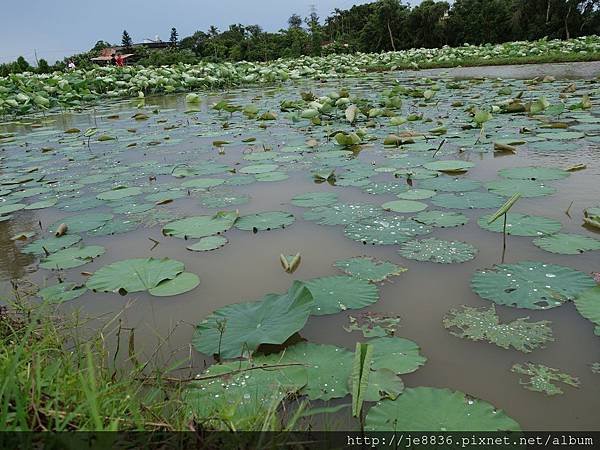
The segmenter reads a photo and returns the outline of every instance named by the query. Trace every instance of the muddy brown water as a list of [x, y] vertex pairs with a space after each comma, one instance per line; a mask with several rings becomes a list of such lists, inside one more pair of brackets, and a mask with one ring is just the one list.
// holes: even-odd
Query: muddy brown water
[[[315, 184], [304, 172], [291, 172], [288, 180], [278, 183], [256, 183], [231, 189], [251, 196], [251, 202], [237, 207], [242, 215], [260, 211], [283, 210], [293, 212], [297, 221], [286, 229], [254, 234], [234, 229], [226, 233], [230, 243], [217, 251], [202, 253], [188, 252], [182, 240], [163, 237], [158, 226], [108, 238], [85, 237], [86, 244], [106, 246], [106, 254], [87, 265], [67, 272], [73, 280], [81, 279], [80, 270], [92, 272], [115, 261], [135, 257], [169, 257], [184, 262], [187, 271], [199, 274], [201, 285], [191, 292], [171, 298], [157, 298], [143, 293], [122, 297], [111, 294], [89, 293], [61, 307], [67, 310], [80, 309], [85, 316], [107, 318], [122, 310], [123, 326], [136, 329], [136, 350], [150, 356], [158, 349], [165, 366], [186, 358], [191, 354], [196, 373], [212, 361], [189, 348], [193, 326], [216, 309], [228, 304], [260, 298], [267, 293], [286, 291], [292, 280], [342, 274], [331, 265], [337, 260], [364, 254], [393, 262], [408, 268], [407, 272], [381, 285], [379, 301], [366, 310], [400, 315], [402, 319], [398, 335], [416, 341], [429, 361], [416, 372], [402, 377], [407, 387], [428, 386], [456, 389], [485, 400], [504, 410], [528, 430], [596, 430], [600, 428], [600, 375], [591, 373], [590, 364], [600, 360], [600, 338], [594, 335], [592, 323], [581, 317], [571, 303], [546, 311], [532, 311], [496, 306], [502, 322], [526, 316], [534, 320], [551, 320], [555, 341], [529, 354], [452, 337], [442, 325], [442, 316], [458, 305], [485, 306], [491, 305], [471, 291], [469, 281], [475, 271], [500, 262], [502, 235], [480, 229], [476, 222], [483, 210], [462, 211], [471, 219], [464, 227], [434, 230], [435, 237], [468, 241], [480, 250], [475, 259], [463, 264], [441, 265], [406, 260], [397, 254], [397, 246], [367, 246], [344, 237], [342, 227], [325, 227], [302, 219], [303, 210], [288, 203], [295, 195], [311, 191], [331, 191], [329, 184]], [[566, 153], [540, 154], [521, 152], [517, 156], [495, 157], [491, 154], [470, 154], [469, 159], [477, 164], [469, 173], [470, 179], [493, 180], [497, 171], [503, 168], [538, 164], [561, 167], [584, 162], [589, 168], [564, 180], [551, 183], [559, 189], [553, 196], [521, 200], [515, 211], [546, 216], [561, 221], [564, 231], [599, 236], [581, 227], [582, 208], [598, 204], [600, 197], [600, 156], [588, 147]], [[0, 223], [0, 274], [4, 280], [29, 279], [36, 283], [55, 279], [47, 270], [36, 271], [36, 258], [19, 252], [19, 246], [9, 239], [17, 232], [52, 223], [65, 215], [61, 210], [20, 211], [16, 220]], [[551, 397], [524, 389], [519, 384], [519, 375], [509, 372], [513, 364], [529, 361], [557, 368], [580, 378], [581, 388], [564, 387], [565, 394]], [[600, 251], [571, 256], [548, 253], [532, 245], [532, 237], [512, 237], [508, 238], [506, 263], [533, 260], [566, 265], [587, 273], [600, 270]], [[300, 335], [310, 341], [353, 348], [360, 335], [342, 330], [352, 310], [329, 316], [311, 317]], [[428, 75], [445, 72], [458, 76], [504, 76], [529, 78], [532, 72], [548, 73], [548, 69], [526, 66], [497, 69], [458, 69], [454, 71], [426, 71]], [[391, 195], [374, 197], [353, 186], [335, 190], [341, 201], [385, 202], [395, 198]], [[278, 258], [279, 253], [291, 254], [302, 252], [302, 264], [294, 276], [283, 273]], [[186, 215], [207, 214], [196, 199], [187, 198], [175, 201], [172, 209]], [[64, 116], [54, 125], [61, 128], [75, 124], [93, 123], [89, 115]], [[175, 108], [185, 107], [179, 96], [147, 101]], [[555, 65], [551, 71], [554, 76], [573, 76], [573, 65]], [[600, 65], [596, 63], [577, 72], [584, 77], [598, 74]], [[228, 148], [223, 161], [239, 159], [238, 150]], [[358, 156], [369, 162], [368, 147]], [[10, 295], [10, 286], [4, 282], [4, 295]], [[149, 238], [161, 241], [155, 249]], [[572, 202], [570, 218], [564, 213]]]

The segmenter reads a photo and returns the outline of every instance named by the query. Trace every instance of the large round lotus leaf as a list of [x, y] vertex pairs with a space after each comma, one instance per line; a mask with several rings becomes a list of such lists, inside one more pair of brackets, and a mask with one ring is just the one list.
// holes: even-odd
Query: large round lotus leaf
[[396, 195], [399, 198], [405, 200], [421, 200], [430, 198], [436, 195], [436, 192], [431, 190], [425, 189], [411, 189]]
[[530, 166], [532, 167], [520, 167], [504, 169], [499, 171], [498, 174], [504, 178], [526, 180], [538, 181], [559, 180], [568, 177], [570, 173], [562, 169], [557, 168], [539, 167]]
[[204, 251], [211, 251], [222, 247], [228, 243], [227, 237], [219, 236], [209, 236], [201, 239], [196, 243], [187, 247], [188, 250], [197, 252]]
[[60, 208], [66, 211], [73, 212], [88, 210], [94, 208], [104, 205], [104, 202], [94, 197], [82, 197], [78, 198], [69, 198], [61, 201], [59, 205]]
[[103, 192], [97, 195], [97, 198], [100, 200], [110, 201], [117, 200], [134, 196], [138, 195], [142, 193], [142, 189], [138, 187], [119, 187], [112, 190]]
[[553, 131], [555, 132], [541, 133], [537, 135], [540, 138], [551, 140], [574, 140], [583, 138], [585, 135], [584, 133], [573, 131]]
[[[561, 229], [561, 223], [553, 219], [540, 216], [533, 216], [517, 213], [512, 213], [508, 212], [506, 216], [507, 220], [506, 225], [507, 234], [518, 236], [540, 236], [555, 233]], [[481, 217], [478, 221], [479, 226], [489, 231], [502, 233], [504, 228], [504, 219], [502, 216], [492, 223], [487, 224], [492, 215], [486, 215]]]
[[422, 180], [434, 178], [439, 176], [439, 172], [422, 168], [418, 168], [404, 169], [398, 171], [393, 175], [397, 178], [400, 177], [408, 179], [417, 180]]
[[105, 248], [101, 246], [84, 246], [80, 247], [73, 247], [64, 249], [51, 254], [40, 263], [40, 267], [53, 270], [68, 269], [78, 267], [90, 262], [95, 258], [105, 253]]
[[0, 206], [0, 215], [1, 215], [9, 214], [23, 209], [28, 205], [17, 203], [13, 203], [15, 204], [11, 204]]
[[273, 172], [258, 174], [255, 175], [256, 180], [262, 182], [276, 182], [285, 180], [289, 178], [289, 175], [284, 172], [283, 172], [275, 171], [277, 172]]
[[581, 293], [575, 300], [575, 305], [579, 313], [585, 318], [596, 324], [595, 333], [596, 335], [600, 336], [600, 286], [596, 286]]
[[392, 245], [405, 242], [417, 235], [422, 235], [430, 233], [431, 229], [424, 225], [415, 222], [402, 216], [395, 216], [391, 217], [385, 216], [372, 219], [366, 219], [360, 222], [352, 222], [346, 226], [344, 232], [347, 237], [365, 244], [378, 245]]
[[585, 290], [595, 286], [594, 279], [583, 273], [567, 267], [539, 262], [526, 261], [516, 264], [502, 264], [476, 273], [471, 280], [471, 288], [481, 297], [499, 304], [520, 308], [535, 309], [547, 309], [559, 306], [569, 300], [573, 300]]
[[368, 341], [368, 343], [373, 345], [372, 362], [372, 369], [388, 369], [395, 373], [400, 375], [414, 372], [428, 360], [420, 354], [420, 349], [416, 343], [407, 339], [396, 337], [379, 337]]
[[191, 217], [171, 222], [165, 225], [162, 231], [163, 235], [187, 239], [188, 238], [201, 238], [221, 233], [230, 229], [238, 218], [237, 213], [233, 212], [220, 212], [212, 216], [201, 216]]
[[307, 395], [310, 400], [322, 400], [326, 401], [335, 398], [340, 398], [349, 394], [348, 385], [348, 380], [351, 374], [353, 364], [354, 354], [348, 350], [331, 345], [324, 345], [302, 342], [286, 348], [284, 352], [267, 356], [258, 356], [253, 359], [256, 365], [271, 365], [300, 364], [305, 367], [308, 377], [308, 383], [301, 389], [301, 394]]
[[39, 290], [37, 295], [44, 301], [52, 303], [60, 303], [78, 298], [86, 292], [88, 288], [71, 282], [65, 282], [50, 286]]
[[437, 206], [452, 209], [476, 209], [497, 208], [503, 205], [506, 200], [502, 197], [491, 193], [474, 191], [455, 194], [440, 194], [432, 199], [432, 203]]
[[473, 180], [466, 178], [456, 178], [444, 176], [434, 178], [425, 180], [419, 182], [419, 187], [436, 191], [453, 192], [461, 192], [472, 191], [480, 188], [481, 184], [479, 181]]
[[469, 219], [464, 214], [455, 212], [435, 211], [424, 211], [416, 215], [413, 219], [418, 222], [427, 225], [444, 228], [449, 227], [454, 227], [466, 224]]
[[158, 192], [146, 196], [144, 200], [157, 203], [162, 203], [184, 197], [186, 195], [184, 191], [180, 190], [168, 190], [163, 192]]
[[53, 199], [44, 200], [40, 201], [30, 204], [23, 209], [25, 210], [36, 210], [43, 209], [55, 206], [58, 202], [58, 200], [53, 198]]
[[288, 226], [294, 222], [295, 218], [293, 214], [286, 212], [275, 211], [271, 212], [266, 212], [248, 215], [240, 217], [235, 224], [236, 228], [243, 230], [258, 231], [271, 230]]
[[[261, 368], [258, 364], [245, 361], [236, 361], [213, 365], [200, 375], [199, 380], [191, 382], [185, 392], [184, 400], [187, 408], [196, 420], [212, 430], [230, 431], [232, 426], [237, 431], [251, 431], [262, 425], [265, 418], [287, 398], [299, 392], [307, 383], [306, 369], [299, 365]], [[226, 422], [221, 418], [227, 417]]]
[[317, 207], [305, 212], [303, 216], [305, 220], [317, 221], [320, 225], [345, 225], [353, 222], [357, 222], [363, 219], [376, 217], [381, 214], [381, 209], [377, 206], [369, 204], [355, 203], [357, 204], [335, 204], [325, 207]]
[[197, 350], [208, 355], [220, 353], [221, 358], [234, 358], [248, 353], [252, 353], [262, 344], [282, 344], [292, 335], [303, 328], [314, 306], [314, 301], [310, 291], [303, 283], [295, 281], [287, 293], [281, 294], [268, 294], [262, 299], [258, 301], [234, 304], [218, 309], [197, 326], [192, 342]]
[[[401, 378], [389, 369], [380, 369], [378, 370], [372, 370], [369, 372], [367, 389], [364, 395], [364, 401], [373, 402], [383, 399], [396, 399], [404, 389], [404, 384]], [[352, 390], [352, 377], [349, 380], [349, 386]]]
[[153, 209], [156, 205], [152, 203], [141, 203], [143, 204], [129, 203], [129, 202], [121, 206], [113, 207], [112, 211], [117, 214], [123, 214], [127, 215], [134, 214], [139, 214], [144, 213]]
[[453, 173], [464, 172], [473, 167], [475, 164], [467, 161], [455, 160], [443, 160], [441, 161], [437, 161], [431, 162], [424, 164], [424, 168], [430, 170], [442, 172]]
[[424, 203], [415, 201], [405, 200], [398, 200], [396, 201], [392, 201], [382, 204], [382, 208], [387, 211], [392, 211], [400, 213], [411, 213], [418, 212], [422, 211], [428, 207], [428, 205]]
[[121, 234], [129, 232], [137, 229], [138, 225], [135, 221], [124, 219], [126, 220], [119, 219], [121, 220], [113, 220], [106, 223], [100, 227], [94, 230], [89, 231], [88, 234], [91, 236], [103, 236]]
[[347, 274], [367, 281], [377, 282], [386, 280], [388, 277], [398, 275], [406, 271], [407, 269], [392, 263], [385, 261], [379, 261], [369, 257], [357, 257], [344, 260], [336, 261], [334, 265]]
[[331, 205], [337, 201], [337, 194], [328, 192], [310, 192], [312, 193], [307, 193], [296, 196], [291, 200], [291, 203], [296, 206], [303, 207], [311, 207], [309, 208]]
[[407, 191], [410, 187], [404, 182], [401, 183], [397, 182], [373, 182], [363, 187], [363, 190], [368, 193], [376, 195], [383, 194], [398, 194]]
[[533, 197], [538, 197], [552, 194], [556, 192], [555, 188], [545, 185], [539, 181], [512, 179], [504, 179], [486, 183], [486, 188], [493, 193], [507, 197], [511, 197], [519, 192], [522, 197], [528, 198]]
[[86, 286], [93, 291], [108, 292], [117, 292], [123, 295], [129, 293], [145, 291], [155, 288], [163, 281], [173, 279], [184, 271], [184, 263], [166, 258], [161, 259], [147, 258], [138, 258], [119, 261], [103, 267], [94, 273], [88, 280]]
[[241, 194], [242, 195], [234, 194], [214, 194], [214, 196], [203, 197], [200, 201], [201, 205], [206, 208], [228, 208], [226, 207], [241, 205], [249, 202], [251, 198], [247, 195]]
[[65, 223], [68, 227], [68, 231], [71, 233], [79, 233], [93, 230], [100, 227], [113, 218], [113, 214], [105, 213], [88, 213], [75, 216], [69, 217], [57, 222], [50, 227], [50, 231], [55, 231], [61, 223]]
[[199, 277], [195, 274], [187, 272], [183, 272], [172, 279], [165, 280], [158, 284], [155, 288], [149, 289], [149, 294], [162, 297], [178, 295], [195, 289], [200, 283]]
[[468, 243], [456, 241], [449, 241], [432, 238], [427, 239], [414, 240], [403, 243], [398, 253], [406, 258], [423, 262], [429, 262], [445, 264], [465, 262], [474, 259], [477, 252], [476, 248]]
[[600, 240], [592, 238], [587, 236], [576, 234], [557, 233], [552, 235], [539, 237], [533, 241], [535, 245], [547, 251], [554, 253], [574, 255], [587, 251], [600, 249]]
[[224, 183], [225, 181], [224, 179], [204, 178], [199, 178], [195, 179], [192, 179], [185, 182], [180, 185], [184, 188], [197, 189], [205, 189], [218, 186]]
[[305, 284], [312, 294], [314, 301], [312, 315], [323, 315], [332, 314], [349, 309], [361, 309], [378, 301], [379, 297], [379, 293], [377, 287], [365, 280], [347, 276], [333, 276], [329, 277], [316, 278], [308, 281]]
[[22, 253], [41, 255], [54, 253], [58, 251], [73, 246], [82, 240], [81, 236], [68, 234], [58, 237], [51, 237], [37, 240], [29, 244], [22, 249]]
[[367, 414], [365, 427], [366, 431], [445, 431], [520, 431], [519, 425], [502, 411], [496, 409], [490, 404], [481, 400], [471, 399], [461, 392], [444, 389], [425, 387], [407, 388], [396, 400], [383, 400], [371, 408]]
[[238, 172], [245, 174], [260, 174], [265, 173], [272, 172], [278, 169], [278, 165], [272, 164], [258, 164], [256, 165], [252, 165], [241, 168]]

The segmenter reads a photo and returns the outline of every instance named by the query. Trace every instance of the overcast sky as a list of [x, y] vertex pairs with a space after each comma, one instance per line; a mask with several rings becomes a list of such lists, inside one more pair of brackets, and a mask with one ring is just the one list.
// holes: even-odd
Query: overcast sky
[[181, 38], [200, 30], [205, 30], [212, 24], [223, 30], [231, 23], [258, 24], [268, 31], [274, 31], [287, 26], [287, 19], [293, 12], [305, 17], [310, 13], [311, 4], [315, 6], [320, 17], [324, 18], [335, 8], [345, 9], [357, 4], [367, 3], [374, 0], [178, 0], [103, 0], [99, 1], [83, 0], [2, 0], [0, 34], [0, 62], [11, 61], [22, 55], [31, 62], [35, 62], [35, 51], [39, 58], [45, 58], [51, 63], [66, 56], [90, 49], [99, 39], [119, 44], [123, 29], [127, 29], [135, 42], [158, 35], [163, 41], [168, 39], [171, 27], [176, 27]]

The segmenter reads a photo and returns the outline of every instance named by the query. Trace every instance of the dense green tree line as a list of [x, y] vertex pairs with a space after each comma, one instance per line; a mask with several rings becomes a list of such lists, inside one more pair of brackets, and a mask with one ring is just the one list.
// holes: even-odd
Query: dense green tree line
[[[322, 22], [314, 11], [304, 19], [295, 13], [289, 17], [287, 28], [274, 32], [266, 32], [258, 25], [233, 24], [226, 30], [221, 31], [212, 26], [207, 30], [179, 39], [175, 28], [171, 30], [170, 48], [158, 51], [136, 49], [139, 63], [150, 66], [182, 62], [191, 63], [201, 59], [219, 61], [266, 61], [284, 57], [360, 51], [365, 52], [376, 52], [425, 47], [432, 48], [446, 45], [455, 46], [465, 44], [495, 44], [510, 41], [539, 39], [544, 37], [562, 39], [600, 33], [600, 0], [456, 0], [451, 4], [445, 1], [424, 0], [419, 5], [412, 7], [397, 0], [380, 0], [355, 6], [347, 10], [337, 9]], [[0, 76], [29, 70], [48, 71], [64, 68], [64, 63], [51, 66], [40, 61], [37, 68], [32, 68], [22, 57], [17, 62], [0, 65]], [[89, 64], [89, 57], [108, 44], [100, 40], [91, 52], [64, 59], [74, 59], [78, 66]]]

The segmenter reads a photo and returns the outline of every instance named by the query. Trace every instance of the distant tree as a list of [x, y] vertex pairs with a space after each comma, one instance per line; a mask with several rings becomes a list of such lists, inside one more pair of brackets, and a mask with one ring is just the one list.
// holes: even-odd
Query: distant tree
[[323, 38], [322, 37], [322, 29], [319, 22], [319, 17], [314, 9], [313, 9], [310, 14], [306, 19], [305, 17], [305, 22], [309, 29], [311, 34], [311, 53], [316, 56], [320, 55]]
[[208, 33], [210, 37], [216, 37], [219, 33], [219, 31], [217, 27], [213, 25], [211, 25], [208, 30]]
[[93, 48], [89, 51], [98, 52], [106, 48], [112, 47], [111, 46], [111, 44], [103, 40], [98, 40], [100, 41], [97, 41]]
[[16, 61], [16, 68], [21, 72], [23, 72], [28, 71], [31, 67], [29, 63], [27, 62], [23, 56], [19, 56]]
[[177, 47], [178, 43], [178, 33], [175, 27], [174, 26], [171, 30], [169, 42], [172, 47]]
[[40, 73], [49, 73], [51, 70], [50, 66], [46, 60], [45, 59], [41, 59], [38, 61], [37, 72]]
[[126, 30], [124, 30], [122, 36], [122, 46], [126, 48], [132, 48], [130, 47], [134, 44], [133, 43], [132, 39]]
[[293, 14], [288, 20], [288, 28], [291, 29], [297, 29], [301, 28], [302, 24], [302, 18], [297, 14]]

